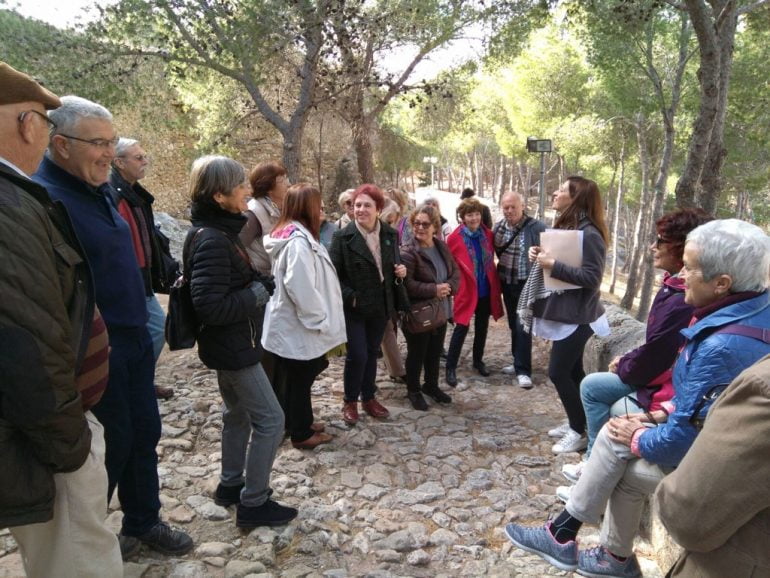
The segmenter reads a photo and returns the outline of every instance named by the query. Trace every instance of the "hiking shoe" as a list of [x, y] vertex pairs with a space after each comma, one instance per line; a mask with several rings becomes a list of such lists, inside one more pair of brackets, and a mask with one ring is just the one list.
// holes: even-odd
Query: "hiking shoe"
[[452, 397], [442, 391], [437, 387], [429, 388], [423, 387], [422, 392], [430, 397], [438, 403], [444, 404], [448, 404], [452, 402]]
[[505, 528], [505, 532], [509, 540], [518, 547], [526, 551], [536, 554], [559, 569], [566, 571], [574, 571], [578, 566], [578, 550], [576, 541], [570, 541], [565, 544], [558, 543], [550, 532], [551, 522], [547, 522], [544, 526], [536, 527], [527, 527], [512, 523], [508, 524]]
[[605, 548], [601, 546], [597, 546], [580, 552], [578, 562], [577, 573], [583, 576], [595, 578], [613, 577], [620, 578], [642, 578], [642, 573], [635, 554], [628, 557], [625, 561], [621, 562], [616, 558]]
[[581, 475], [586, 462], [585, 460], [581, 460], [581, 461], [575, 464], [566, 464], [562, 466], [561, 472], [564, 477], [573, 484], [577, 483], [577, 482]]
[[244, 485], [243, 483], [233, 486], [224, 486], [220, 483], [217, 487], [215, 492], [214, 499], [215, 504], [224, 507], [226, 507], [240, 503], [240, 495]]
[[563, 437], [566, 432], [570, 429], [569, 422], [565, 420], [563, 423], [547, 432], [547, 436], [555, 438], [559, 438]]
[[555, 454], [567, 453], [580, 451], [586, 449], [588, 442], [586, 434], [580, 434], [568, 427], [568, 430], [558, 442], [552, 446], [552, 452]]
[[141, 542], [136, 537], [130, 536], [126, 536], [122, 534], [117, 534], [122, 560], [125, 562], [138, 553], [141, 548]]
[[556, 495], [565, 505], [568, 501], [572, 490], [574, 486], [558, 486], [556, 491]]
[[192, 538], [184, 532], [173, 528], [163, 521], [159, 521], [149, 530], [136, 538], [149, 547], [155, 550], [168, 555], [182, 555], [192, 550], [194, 544]]
[[511, 376], [516, 374], [516, 372], [515, 368], [513, 364], [503, 367], [501, 371], [501, 372], [506, 375], [511, 375]]
[[297, 516], [298, 510], [294, 508], [282, 505], [268, 498], [266, 502], [259, 506], [246, 506], [242, 504], [238, 505], [236, 517], [236, 526], [240, 528], [254, 528], [262, 526], [278, 526], [287, 524]]
[[530, 389], [533, 387], [533, 383], [531, 377], [523, 374], [517, 376], [518, 385], [523, 389]]

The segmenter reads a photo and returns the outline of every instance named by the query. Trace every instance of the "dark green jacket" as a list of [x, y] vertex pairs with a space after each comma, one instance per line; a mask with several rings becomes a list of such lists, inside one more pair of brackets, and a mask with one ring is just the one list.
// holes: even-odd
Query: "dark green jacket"
[[330, 254], [339, 278], [344, 306], [346, 313], [362, 318], [385, 318], [395, 316], [394, 295], [395, 278], [394, 274], [395, 254], [398, 249], [398, 238], [397, 231], [380, 221], [380, 245], [382, 257], [382, 271], [384, 279], [381, 283], [375, 259], [353, 220], [344, 228], [335, 232], [331, 245]]
[[75, 368], [87, 345], [93, 313], [93, 298], [88, 267], [81, 255], [64, 206], [52, 201], [44, 188], [0, 164], [0, 330], [0, 504], [0, 528], [48, 521], [52, 518], [55, 495], [53, 473], [74, 471], [83, 464], [90, 450], [91, 435], [75, 385]]

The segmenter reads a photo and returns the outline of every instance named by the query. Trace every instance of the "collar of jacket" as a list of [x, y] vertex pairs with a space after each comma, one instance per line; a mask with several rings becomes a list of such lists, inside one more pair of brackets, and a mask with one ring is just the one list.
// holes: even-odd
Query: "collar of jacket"
[[56, 183], [56, 184], [73, 192], [83, 194], [89, 194], [100, 197], [104, 197], [110, 186], [108, 181], [96, 187], [93, 186], [68, 172], [51, 160], [47, 152], [40, 166], [35, 174], [40, 176], [46, 181], [50, 180]]
[[743, 319], [750, 317], [770, 308], [770, 295], [766, 289], [758, 296], [742, 301], [728, 305], [712, 313], [701, 319], [691, 326], [682, 330], [681, 333], [686, 339], [691, 340], [701, 332], [728, 324], [738, 322]]
[[132, 185], [122, 177], [122, 176], [113, 166], [110, 176], [110, 183], [114, 190], [133, 207], [141, 207], [145, 205], [152, 205], [154, 202], [154, 196], [151, 194], [138, 182]]
[[45, 205], [53, 202], [46, 190], [43, 186], [27, 177], [15, 172], [9, 167], [0, 162], [0, 172], [2, 176], [22, 188], [39, 202]]
[[[374, 266], [376, 264], [366, 241], [359, 231], [354, 219], [340, 231], [339, 235], [344, 238], [344, 242], [354, 251], [370, 261]], [[398, 250], [396, 230], [391, 227], [382, 221], [380, 221], [380, 247], [383, 254], [387, 250]]]
[[192, 222], [194, 226], [204, 227], [203, 226], [216, 228], [226, 233], [233, 238], [236, 238], [247, 221], [246, 217], [240, 213], [233, 213], [224, 210], [214, 204], [193, 203], [191, 209]]

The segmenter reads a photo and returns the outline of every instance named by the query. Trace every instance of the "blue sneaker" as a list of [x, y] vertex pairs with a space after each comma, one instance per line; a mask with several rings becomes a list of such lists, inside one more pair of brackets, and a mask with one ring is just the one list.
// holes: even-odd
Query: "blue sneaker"
[[505, 527], [505, 532], [510, 541], [519, 548], [538, 555], [559, 569], [566, 571], [575, 571], [578, 567], [578, 550], [576, 541], [570, 541], [565, 544], [558, 543], [550, 532], [551, 522], [547, 522], [544, 526], [536, 527], [526, 527], [511, 523]]
[[604, 578], [608, 577], [619, 578], [642, 578], [642, 573], [637, 558], [633, 554], [623, 562], [612, 556], [606, 548], [600, 546], [582, 551], [579, 554], [577, 573], [583, 576], [594, 578]]

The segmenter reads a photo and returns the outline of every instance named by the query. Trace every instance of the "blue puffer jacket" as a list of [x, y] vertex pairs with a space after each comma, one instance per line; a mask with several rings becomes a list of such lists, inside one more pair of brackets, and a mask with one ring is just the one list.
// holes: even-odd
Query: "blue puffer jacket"
[[[718, 328], [734, 323], [763, 328], [770, 328], [770, 296], [766, 291], [759, 296], [727, 306], [705, 317], [690, 327], [680, 331], [688, 341], [675, 363], [673, 378], [675, 395], [672, 401], [675, 407], [666, 423], [644, 432], [639, 439], [639, 450], [643, 458], [653, 463], [671, 467], [677, 466], [691, 446], [698, 432], [690, 422], [690, 418], [705, 393], [715, 385], [728, 384], [740, 373], [770, 352], [770, 345], [754, 338], [726, 333], [713, 334]], [[700, 417], [705, 416], [711, 402], [706, 402], [699, 411]]]

